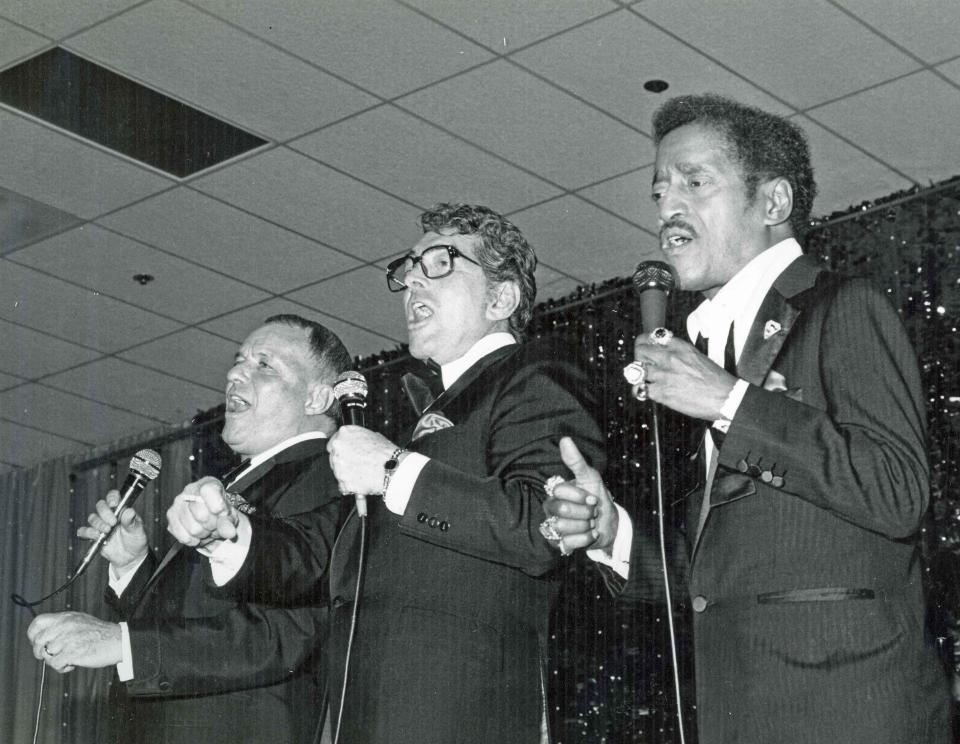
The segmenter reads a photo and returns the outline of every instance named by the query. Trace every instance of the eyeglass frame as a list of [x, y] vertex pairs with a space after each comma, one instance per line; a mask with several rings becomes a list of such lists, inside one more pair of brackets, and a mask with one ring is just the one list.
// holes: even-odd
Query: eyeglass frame
[[[402, 292], [408, 286], [395, 277], [395, 273], [407, 260], [411, 261], [410, 269], [405, 274], [411, 273], [419, 263], [424, 277], [431, 279], [439, 279], [451, 275], [455, 268], [455, 259], [461, 258], [483, 269], [479, 262], [466, 255], [455, 246], [447, 244], [438, 244], [426, 248], [418, 257], [408, 254], [393, 260], [387, 264], [387, 271], [386, 275], [388, 290], [392, 292]], [[445, 249], [450, 259], [450, 270], [437, 276], [427, 274], [423, 260], [424, 255], [438, 249]]]

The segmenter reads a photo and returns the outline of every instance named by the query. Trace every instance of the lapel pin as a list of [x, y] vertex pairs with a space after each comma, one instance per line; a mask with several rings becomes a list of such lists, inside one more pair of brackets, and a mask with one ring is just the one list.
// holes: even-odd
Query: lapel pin
[[767, 340], [781, 331], [781, 324], [774, 320], [768, 320], [764, 326], [763, 337], [765, 341]]

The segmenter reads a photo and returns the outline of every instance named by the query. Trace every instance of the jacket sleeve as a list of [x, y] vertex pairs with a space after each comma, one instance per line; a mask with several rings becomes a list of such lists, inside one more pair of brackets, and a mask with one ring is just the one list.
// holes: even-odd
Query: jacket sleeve
[[823, 392], [822, 408], [751, 384], [732, 422], [719, 454], [720, 465], [734, 470], [743, 458], [775, 464], [783, 479], [780, 491], [807, 501], [857, 525], [896, 539], [916, 533], [928, 502], [929, 480], [925, 448], [925, 423], [921, 384], [915, 355], [899, 317], [887, 298], [864, 279], [840, 283], [823, 316], [818, 360], [809, 360]]
[[311, 665], [320, 652], [321, 640], [327, 635], [327, 607], [287, 609], [268, 608], [252, 605], [242, 605], [211, 617], [189, 618], [142, 618], [128, 621], [134, 664], [134, 679], [127, 683], [127, 692], [137, 697], [209, 694], [263, 686], [284, 681]]
[[[486, 476], [469, 473], [436, 457], [429, 461], [419, 475], [400, 523], [401, 531], [422, 540], [484, 560], [511, 566], [531, 575], [542, 575], [555, 567], [560, 555], [541, 535], [538, 528], [543, 518], [544, 482], [552, 476], [572, 477], [559, 456], [559, 438], [570, 435], [590, 464], [602, 471], [605, 462], [599, 429], [584, 405], [583, 395], [591, 388], [584, 374], [571, 364], [549, 360], [527, 363], [514, 370], [494, 401], [487, 434]], [[432, 528], [425, 516], [439, 514], [449, 523], [446, 531]]]

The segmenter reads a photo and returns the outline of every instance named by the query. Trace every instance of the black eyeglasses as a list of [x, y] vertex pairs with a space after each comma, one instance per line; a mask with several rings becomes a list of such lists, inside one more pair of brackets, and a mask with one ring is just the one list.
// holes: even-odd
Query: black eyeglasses
[[454, 258], [461, 258], [480, 267], [478, 262], [465, 255], [453, 245], [436, 245], [428, 248], [419, 256], [408, 255], [391, 261], [387, 267], [387, 279], [388, 289], [393, 292], [403, 291], [407, 287], [406, 278], [419, 262], [423, 274], [429, 279], [438, 279], [450, 275], [454, 269]]

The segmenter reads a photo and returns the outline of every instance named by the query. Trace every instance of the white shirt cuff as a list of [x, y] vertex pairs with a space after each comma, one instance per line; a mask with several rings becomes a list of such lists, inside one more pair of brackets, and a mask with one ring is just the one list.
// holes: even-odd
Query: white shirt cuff
[[218, 586], [222, 586], [228, 583], [240, 570], [248, 554], [252, 539], [252, 526], [247, 515], [240, 513], [237, 528], [237, 536], [235, 540], [223, 540], [211, 549], [203, 547], [197, 548], [199, 552], [209, 558], [213, 581]]
[[742, 401], [749, 386], [749, 384], [746, 380], [738, 379], [721, 408], [721, 418], [713, 422], [712, 426], [722, 432], [726, 433]]
[[384, 504], [394, 514], [403, 515], [405, 511], [412, 493], [413, 488], [422, 470], [431, 459], [419, 453], [407, 452], [390, 479], [388, 487], [384, 497]]
[[126, 622], [119, 622], [122, 638], [122, 656], [121, 661], [116, 666], [119, 679], [122, 683], [134, 679], [134, 673], [132, 655], [132, 647], [128, 627]]
[[147, 555], [146, 553], [139, 560], [134, 563], [129, 565], [123, 574], [119, 575], [112, 564], [108, 564], [108, 582], [109, 586], [119, 598], [122, 593], [127, 587], [139, 568], [146, 559]]
[[633, 530], [632, 521], [629, 515], [619, 504], [615, 504], [619, 517], [618, 527], [610, 556], [602, 549], [594, 549], [586, 551], [588, 558], [596, 562], [608, 566], [624, 579], [629, 579], [629, 564], [632, 545]]

